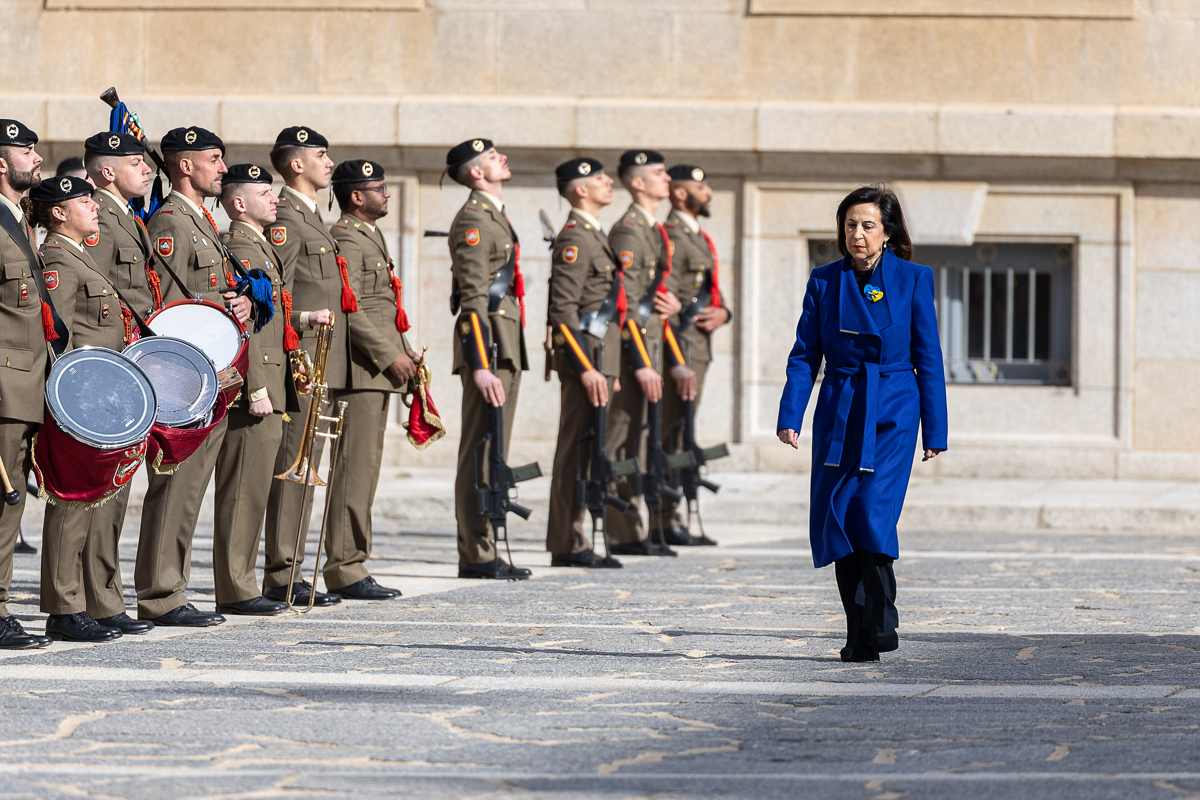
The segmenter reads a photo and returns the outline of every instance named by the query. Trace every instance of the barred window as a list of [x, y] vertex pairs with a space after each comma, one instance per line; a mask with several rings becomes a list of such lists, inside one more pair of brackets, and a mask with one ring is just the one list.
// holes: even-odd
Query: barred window
[[[935, 289], [941, 339], [948, 382], [964, 384], [983, 383], [1054, 385], [1069, 385], [1071, 373], [1072, 275], [1075, 258], [1074, 246], [1064, 244], [980, 242], [972, 246], [919, 246], [916, 259], [935, 268], [937, 281]], [[834, 240], [809, 241], [810, 262], [814, 266], [839, 258]]]

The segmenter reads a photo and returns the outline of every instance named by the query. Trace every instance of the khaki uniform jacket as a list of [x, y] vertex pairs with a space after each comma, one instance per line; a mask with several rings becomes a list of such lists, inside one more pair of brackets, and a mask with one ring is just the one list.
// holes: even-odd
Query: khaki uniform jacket
[[[662, 318], [653, 312], [653, 296], [644, 307], [639, 305], [651, 287], [656, 285], [659, 274], [666, 268], [668, 255], [660, 233], [636, 205], [632, 205], [609, 232], [610, 245], [623, 269], [628, 297], [630, 317], [637, 322], [652, 364], [658, 369], [661, 362], [662, 333]], [[626, 356], [632, 356], [627, 339], [629, 331], [622, 331], [622, 339], [626, 347]], [[641, 366], [641, 358], [631, 358], [634, 366]]]
[[[245, 270], [260, 269], [270, 278], [275, 312], [270, 321], [255, 334], [252, 325], [247, 327], [251, 332], [248, 347], [248, 366], [243, 389], [237, 403], [240, 408], [249, 409], [249, 397], [265, 387], [275, 413], [283, 413], [287, 399], [288, 362], [283, 343], [285, 327], [281, 292], [283, 285], [282, 266], [277, 253], [267, 242], [264, 236], [249, 225], [235, 220], [222, 239], [234, 257], [238, 258]], [[299, 312], [293, 308], [293, 317], [298, 317]]]
[[[22, 248], [13, 240], [5, 229], [0, 228], [0, 418], [40, 424], [44, 418], [44, 390], [47, 365], [47, 345], [41, 319], [41, 300], [31, 271], [39, 266], [29, 261]], [[25, 225], [23, 220], [17, 224], [24, 230]], [[36, 249], [31, 243], [30, 250]]]
[[[713, 265], [712, 256], [704, 239], [700, 232], [692, 233], [684, 222], [673, 210], [667, 219], [666, 226], [674, 251], [672, 261], [672, 273], [668, 282], [670, 290], [676, 295], [685, 309], [694, 301]], [[692, 325], [680, 337], [688, 362], [710, 362], [712, 358], [711, 345], [711, 334], [705, 333]]]
[[[199, 298], [223, 305], [222, 292], [227, 291], [226, 274], [230, 267], [225, 261], [216, 241], [217, 233], [203, 216], [196, 213], [180, 195], [171, 192], [164, 201], [163, 205], [151, 218], [148, 224], [149, 235], [157, 256], [167, 263], [192, 294]], [[185, 299], [186, 295], [168, 274], [161, 276], [164, 303]]]
[[397, 385], [386, 370], [401, 352], [416, 358], [405, 336], [396, 327], [397, 305], [390, 281], [395, 268], [380, 230], [352, 216], [344, 215], [331, 227], [331, 232], [348, 264], [348, 272], [357, 298], [359, 313], [349, 315], [351, 348], [350, 387], [357, 390], [401, 391], [405, 385]]
[[71, 242], [56, 234], [50, 234], [42, 246], [43, 275], [49, 295], [70, 333], [67, 350], [85, 346], [105, 347], [120, 352], [125, 346], [125, 327], [122, 315], [122, 304], [104, 272], [91, 258], [89, 252], [82, 251]]
[[[146, 229], [140, 221], [127, 207], [123, 210], [117, 200], [106, 191], [98, 190], [92, 194], [99, 207], [100, 234], [85, 241], [89, 256], [132, 308], [144, 317], [153, 311], [153, 297], [148, 278], [147, 268], [151, 252], [151, 244]], [[161, 281], [170, 282], [169, 275], [160, 275]]]
[[[331, 389], [350, 389], [350, 339], [348, 333], [347, 314], [341, 310], [342, 281], [337, 262], [338, 245], [316, 211], [312, 211], [288, 189], [281, 189], [276, 222], [268, 228], [268, 240], [273, 246], [283, 266], [284, 285], [292, 290], [295, 309], [313, 311], [328, 308], [333, 314], [335, 319], [326, 369], [326, 382]], [[316, 340], [316, 329], [299, 330], [304, 348], [313, 356]]]
[[[620, 370], [620, 338], [619, 319], [615, 312], [603, 340], [581, 332], [581, 316], [599, 308], [609, 295], [618, 272], [617, 260], [604, 233], [573, 210], [554, 242], [550, 279], [548, 320], [553, 330], [557, 370], [568, 373], [577, 372], [576, 361], [560, 326], [565, 325], [576, 338], [594, 367], [609, 377], [618, 377]], [[602, 359], [595, 358], [602, 347]]]
[[[504, 362], [512, 369], [528, 370], [528, 360], [518, 301], [510, 288], [494, 313], [488, 312], [488, 289], [508, 260], [517, 240], [515, 231], [507, 217], [483, 193], [472, 191], [467, 201], [454, 218], [448, 238], [452, 267], [452, 291], [457, 295], [460, 306], [454, 341], [459, 341], [458, 331], [465, 325], [470, 330], [469, 313], [477, 315], [481, 329], [488, 342], [496, 342], [499, 361]], [[465, 366], [461, 346], [454, 349], [453, 372], [458, 374]]]

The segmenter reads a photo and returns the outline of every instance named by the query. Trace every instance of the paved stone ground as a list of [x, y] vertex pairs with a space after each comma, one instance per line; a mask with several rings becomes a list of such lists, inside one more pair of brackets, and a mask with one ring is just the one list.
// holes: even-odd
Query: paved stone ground
[[[624, 571], [549, 570], [537, 524], [513, 527], [516, 561], [536, 568], [535, 580], [522, 584], [458, 581], [450, 525], [382, 521], [377, 539], [376, 577], [405, 589], [405, 599], [388, 603], [347, 603], [303, 617], [239, 620], [205, 631], [161, 631], [103, 646], [56, 645], [33, 654], [0, 654], [0, 797], [335, 797], [355, 790], [381, 796], [879, 798], [1200, 797], [1200, 537], [1183, 533], [905, 531], [898, 574], [903, 648], [876, 665], [843, 665], [836, 658], [844, 633], [831, 570], [815, 571], [794, 526], [724, 522], [711, 532], [723, 546], [685, 551], [679, 559], [627, 559]], [[36, 630], [43, 618], [36, 610], [37, 557], [21, 556], [16, 564], [17, 613]], [[193, 598], [211, 608], [210, 526], [198, 534]], [[33, 506], [26, 526], [35, 541], [41, 510]], [[126, 576], [132, 575], [133, 536], [125, 544]]]

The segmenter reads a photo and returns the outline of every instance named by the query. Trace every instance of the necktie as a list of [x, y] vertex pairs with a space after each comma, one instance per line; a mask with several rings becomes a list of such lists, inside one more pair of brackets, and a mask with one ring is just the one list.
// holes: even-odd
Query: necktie
[[656, 291], [659, 293], [664, 294], [668, 292], [667, 283], [672, 270], [672, 248], [668, 233], [665, 226], [661, 223], [657, 223], [656, 228], [663, 243], [664, 251], [664, 262], [660, 273], [657, 277], [658, 283]]
[[710, 235], [701, 228], [700, 233], [704, 240], [712, 258], [711, 279], [711, 305], [720, 308], [722, 304], [719, 286], [719, 275], [718, 256], [716, 247]]

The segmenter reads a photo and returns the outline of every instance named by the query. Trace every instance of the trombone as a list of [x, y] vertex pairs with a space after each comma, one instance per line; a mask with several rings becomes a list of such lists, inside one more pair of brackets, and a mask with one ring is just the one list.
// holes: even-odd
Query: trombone
[[[294, 603], [294, 590], [307, 537], [311, 508], [306, 512], [315, 486], [325, 486], [332, 481], [338, 459], [347, 403], [339, 400], [332, 415], [323, 414], [324, 406], [331, 401], [325, 373], [332, 337], [332, 324], [322, 324], [318, 326], [312, 369], [306, 387], [297, 386], [299, 394], [311, 396], [299, 448], [295, 461], [283, 472], [274, 477], [279, 480], [301, 484], [303, 488], [291, 569], [285, 603], [292, 609], [306, 614], [314, 606], [322, 552], [326, 536], [333, 492], [327, 487], [325, 495], [319, 536], [314, 562], [312, 585], [307, 605], [304, 609], [297, 609]], [[324, 480], [319, 473], [321, 454], [318, 445], [321, 439], [330, 441], [329, 462]]]

